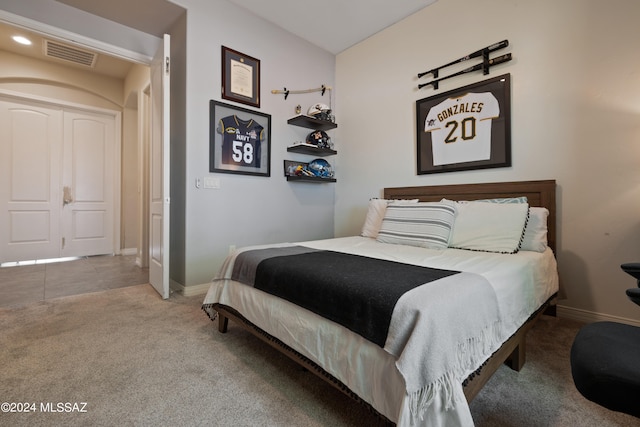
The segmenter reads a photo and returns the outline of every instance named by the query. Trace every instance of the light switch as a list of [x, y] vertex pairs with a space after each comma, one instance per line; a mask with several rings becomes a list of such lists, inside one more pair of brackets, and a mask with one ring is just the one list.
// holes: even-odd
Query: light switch
[[205, 177], [204, 178], [204, 188], [209, 189], [216, 189], [220, 188], [220, 179], [216, 177], [213, 177], [207, 176]]

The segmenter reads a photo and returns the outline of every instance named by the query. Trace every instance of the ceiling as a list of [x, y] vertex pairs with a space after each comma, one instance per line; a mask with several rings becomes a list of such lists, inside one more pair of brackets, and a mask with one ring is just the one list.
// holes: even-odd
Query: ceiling
[[[295, 0], [227, 0], [241, 7], [333, 54], [337, 54], [431, 4], [438, 0]], [[161, 37], [185, 11], [182, 7], [165, 0], [55, 0], [67, 5], [155, 36]], [[93, 67], [71, 63], [58, 59], [52, 59], [44, 54], [45, 36], [22, 28], [18, 29], [0, 22], [0, 49], [11, 52], [43, 60], [50, 60], [117, 78], [125, 78], [132, 64], [126, 61], [99, 53]], [[15, 43], [10, 37], [18, 33], [31, 39], [33, 44], [27, 47]]]
[[[318, 46], [336, 55], [344, 50], [433, 3], [438, 0], [263, 0], [227, 0]], [[145, 32], [160, 37], [185, 10], [165, 0], [56, 0], [59, 2]]]
[[258, 15], [284, 29], [334, 54], [339, 53], [435, 2], [435, 0], [277, 0], [228, 0]]

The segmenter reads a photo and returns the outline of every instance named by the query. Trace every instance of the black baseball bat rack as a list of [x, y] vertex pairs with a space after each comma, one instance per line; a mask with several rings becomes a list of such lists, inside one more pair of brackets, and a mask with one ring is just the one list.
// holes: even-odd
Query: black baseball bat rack
[[[434, 79], [430, 82], [418, 85], [419, 89], [430, 84], [434, 89], [438, 89], [440, 81], [459, 75], [482, 69], [484, 74], [489, 74], [489, 68], [493, 65], [511, 60], [511, 54], [503, 55], [492, 60], [489, 56], [491, 52], [502, 49], [508, 46], [509, 44], [508, 40], [503, 40], [481, 49], [436, 68], [418, 74], [418, 79], [431, 73]], [[482, 63], [459, 72], [439, 79], [439, 70], [455, 64], [464, 62], [475, 57], [482, 57]]]
[[424, 83], [418, 85], [418, 89], [431, 85], [434, 89], [438, 89], [438, 83], [444, 80], [461, 75], [477, 71], [482, 70], [485, 75], [489, 73], [489, 69], [491, 66], [500, 64], [509, 61], [513, 58], [511, 52], [492, 59], [483, 60], [483, 63], [478, 64], [447, 76]]

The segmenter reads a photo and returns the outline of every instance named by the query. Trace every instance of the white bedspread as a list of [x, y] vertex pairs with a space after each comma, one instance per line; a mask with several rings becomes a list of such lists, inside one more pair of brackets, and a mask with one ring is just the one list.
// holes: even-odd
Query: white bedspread
[[[426, 316], [394, 316], [385, 350], [340, 326], [273, 296], [229, 280], [233, 257], [228, 260], [221, 270], [219, 279], [214, 281], [203, 304], [221, 303], [235, 308], [253, 323], [313, 360], [398, 425], [460, 426], [473, 424], [461, 383], [557, 290], [558, 283], [555, 260], [550, 250], [546, 253], [522, 252], [512, 255], [481, 253], [450, 249], [440, 251], [397, 245], [382, 244], [370, 238], [351, 237], [299, 243], [304, 246], [355, 254], [430, 267], [462, 271], [475, 274], [456, 275], [438, 281], [436, 286], [444, 300], [450, 300], [453, 293], [457, 301], [456, 315], [451, 316], [451, 307], [441, 303]], [[477, 278], [476, 274], [487, 280], [485, 285], [495, 290], [495, 301], [478, 304], [475, 294], [459, 294], [461, 279]], [[469, 336], [471, 317], [466, 315], [473, 306], [494, 307], [482, 316], [491, 326], [485, 325]], [[422, 287], [405, 294], [396, 306], [409, 306], [409, 311], [416, 308], [414, 303], [420, 300], [419, 293], [430, 287]], [[429, 334], [407, 334], [407, 324], [417, 320]], [[450, 329], [428, 327], [431, 323], [447, 318]], [[435, 341], [450, 350], [430, 351]], [[427, 362], [415, 362], [423, 357]], [[257, 249], [264, 246], [243, 249]]]

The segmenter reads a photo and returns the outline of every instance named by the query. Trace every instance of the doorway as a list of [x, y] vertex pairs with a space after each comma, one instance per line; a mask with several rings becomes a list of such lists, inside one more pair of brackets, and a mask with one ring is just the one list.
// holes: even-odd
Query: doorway
[[118, 181], [119, 136], [117, 123], [121, 115], [116, 112], [84, 111], [57, 104], [50, 104], [22, 98], [0, 96], [0, 156], [2, 164], [0, 171], [0, 263], [17, 262], [30, 260], [112, 254], [119, 243], [115, 230], [117, 220], [115, 199]]
[[[65, 263], [1, 269], [0, 277], [12, 277], [30, 271], [39, 270], [38, 282], [41, 289], [34, 292], [42, 299], [61, 294], [44, 290], [41, 284], [52, 284], [51, 279], [63, 279], [78, 286], [73, 292], [81, 293], [94, 290], [97, 283], [111, 276], [115, 285], [123, 271], [109, 268], [93, 273], [93, 283], [87, 282], [84, 288], [75, 280], [79, 276], [74, 266], [89, 262], [93, 265], [99, 258], [126, 268], [129, 276], [134, 276], [133, 282], [140, 283], [140, 274], [148, 284], [148, 270], [145, 264], [145, 247], [139, 239], [147, 238], [142, 231], [147, 228], [148, 218], [138, 211], [142, 196], [148, 195], [147, 180], [124, 183], [127, 174], [122, 172], [123, 168], [141, 178], [146, 171], [139, 168], [147, 151], [149, 130], [136, 128], [150, 125], [148, 119], [130, 120], [140, 107], [133, 97], [127, 97], [127, 101], [120, 103], [104, 95], [104, 91], [86, 85], [94, 79], [87, 77], [76, 86], [74, 81], [51, 82], [44, 75], [46, 67], [33, 66], [34, 72], [27, 72], [26, 76], [0, 74], [0, 92], [14, 101], [37, 86], [48, 88], [34, 96], [30, 105], [20, 107], [21, 115], [40, 115], [48, 130], [62, 136], [41, 138], [35, 136], [38, 126], [23, 126], [22, 132], [33, 144], [19, 144], [21, 161], [17, 167], [1, 168], [0, 203], [6, 193], [4, 171], [16, 171], [14, 182], [22, 194], [19, 198], [32, 207], [39, 203], [39, 208], [12, 214], [13, 227], [4, 228], [5, 214], [1, 212], [0, 241], [20, 240], [23, 248], [32, 247], [29, 253], [9, 253], [3, 245], [0, 249], [0, 261], [13, 260], [45, 259], [71, 255], [81, 257], [80, 262]], [[97, 62], [115, 74], [136, 68], [142, 89], [149, 86], [149, 66], [119, 58], [119, 65], [102, 53]], [[79, 68], [73, 64], [66, 66], [68, 72], [63, 71], [63, 62], [54, 62], [59, 75], [73, 75]], [[10, 70], [7, 58], [16, 59], [16, 53], [0, 48], [4, 70]], [[15, 69], [25, 69], [34, 62], [31, 56], [23, 56]], [[52, 106], [50, 101], [62, 100], [69, 91], [78, 97], [63, 101], [61, 106]], [[26, 280], [16, 291], [33, 293]], [[136, 130], [122, 129], [127, 120], [135, 123]], [[111, 176], [105, 176], [106, 166], [103, 161], [110, 158]], [[48, 36], [20, 28], [21, 32], [44, 38]], [[125, 150], [135, 153], [135, 160], [127, 162]], [[85, 143], [65, 143], [65, 138], [72, 141], [82, 136]], [[122, 257], [95, 257], [96, 254], [116, 254]], [[47, 198], [35, 193], [42, 192], [44, 188], [51, 195]], [[35, 181], [47, 183], [36, 186], [22, 184]], [[115, 144], [103, 144], [105, 140], [114, 138]], [[2, 151], [0, 162], [10, 158]], [[46, 157], [55, 158], [59, 163], [52, 164]], [[110, 186], [88, 184], [112, 182]], [[58, 230], [52, 231], [54, 223], [59, 224]], [[36, 72], [40, 79], [30, 78]], [[103, 201], [111, 206], [99, 206]], [[76, 210], [82, 204], [85, 211]], [[85, 104], [84, 98], [94, 101]], [[136, 209], [126, 209], [134, 204]]]

